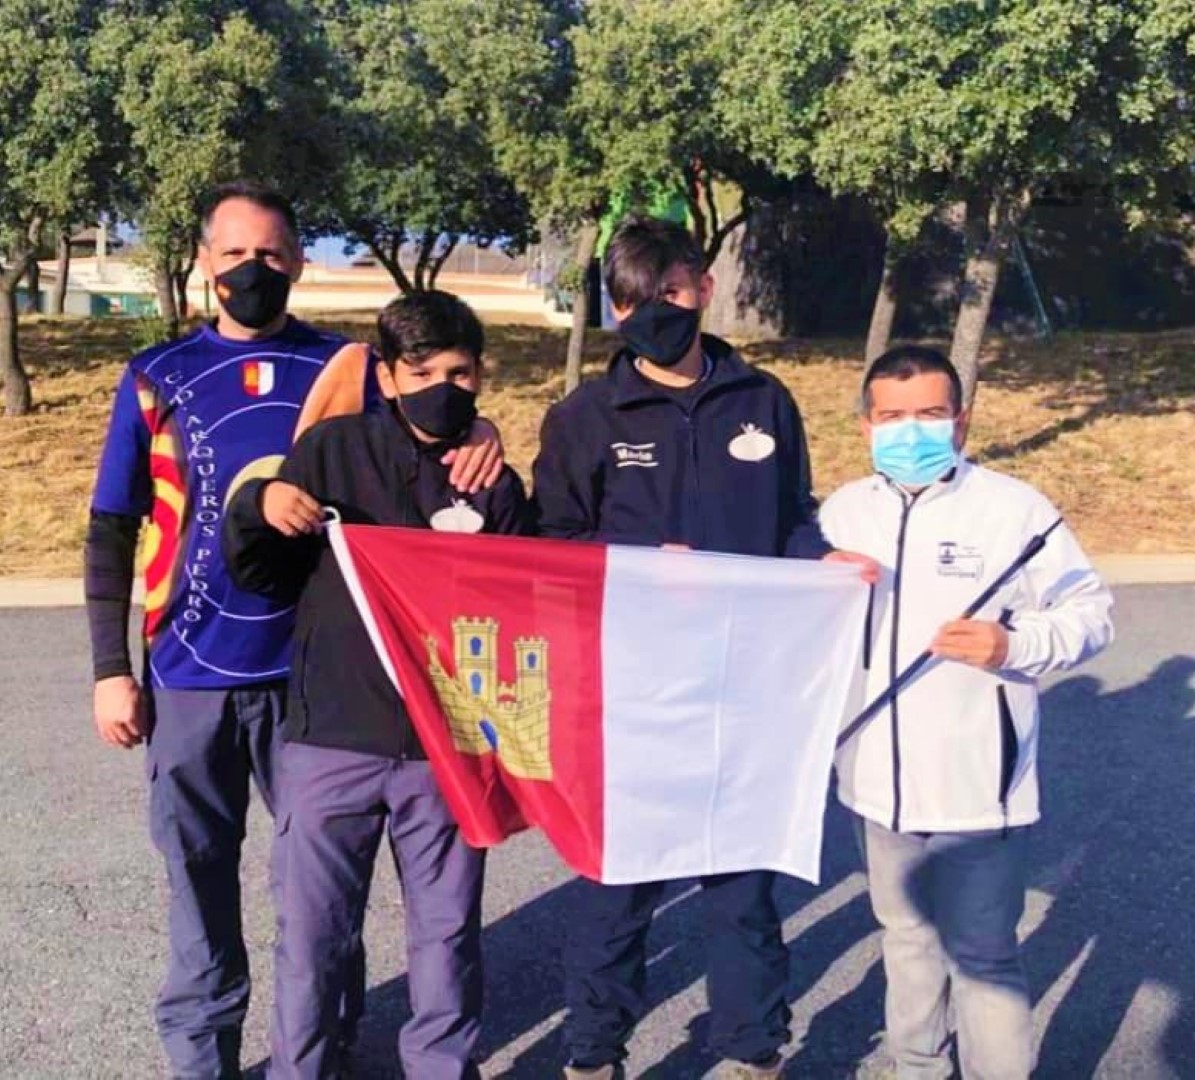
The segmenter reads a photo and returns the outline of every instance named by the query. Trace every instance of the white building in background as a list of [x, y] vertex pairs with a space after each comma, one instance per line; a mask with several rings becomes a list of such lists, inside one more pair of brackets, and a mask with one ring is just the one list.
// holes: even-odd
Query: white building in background
[[[71, 258], [63, 313], [82, 317], [149, 316], [160, 314], [152, 273], [140, 260], [127, 254], [115, 256], [108, 251], [107, 232], [103, 227], [86, 230], [72, 238], [72, 245], [95, 254]], [[571, 316], [556, 310], [524, 260], [520, 262], [494, 252], [469, 249], [447, 264], [436, 285], [459, 295], [483, 315], [508, 317], [512, 321], [541, 321], [550, 325], [567, 326]], [[399, 293], [389, 274], [379, 266], [331, 266], [307, 261], [301, 281], [292, 289], [289, 307], [298, 313], [376, 311]], [[188, 280], [187, 297], [193, 314], [214, 315], [216, 306], [210, 288], [197, 269]], [[47, 312], [57, 278], [57, 261], [40, 261], [40, 311]]]
[[[125, 258], [108, 258], [103, 260], [94, 257], [71, 259], [63, 314], [88, 317], [156, 315], [158, 310], [152, 276], [146, 269]], [[57, 280], [57, 264], [53, 261], [41, 262], [41, 311], [49, 311], [50, 297]]]
[[[330, 267], [308, 262], [305, 266], [302, 278], [292, 289], [289, 306], [292, 311], [303, 313], [350, 311], [377, 311], [400, 293], [387, 271], [378, 267]], [[550, 325], [568, 326], [572, 316], [554, 310], [540, 286], [528, 283], [523, 274], [481, 274], [443, 271], [438, 278], [436, 287], [459, 295], [484, 317], [488, 315], [512, 316], [515, 321], [542, 321]], [[188, 299], [196, 312], [214, 314], [215, 301], [207, 284], [196, 271], [188, 283]]]
[[[72, 253], [64, 302], [64, 314], [86, 317], [102, 317], [112, 315], [151, 315], [158, 312], [151, 274], [126, 257], [112, 255], [110, 248], [123, 249], [123, 240], [110, 240], [106, 227], [102, 224], [81, 229], [70, 237]], [[24, 310], [49, 311], [58, 276], [58, 260], [45, 260], [38, 263], [39, 296], [35, 306], [27, 295], [22, 297]]]

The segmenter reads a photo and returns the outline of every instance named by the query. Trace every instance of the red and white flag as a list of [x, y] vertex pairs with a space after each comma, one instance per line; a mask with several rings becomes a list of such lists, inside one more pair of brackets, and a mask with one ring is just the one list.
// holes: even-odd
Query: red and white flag
[[495, 536], [464, 536], [426, 530], [332, 524], [328, 529], [336, 557], [386, 670], [397, 685], [465, 839], [475, 846], [491, 846], [530, 824], [541, 829], [568, 865], [581, 874], [610, 884], [767, 868], [818, 881], [824, 808], [836, 734], [851, 703], [867, 593], [854, 568], [811, 562]]

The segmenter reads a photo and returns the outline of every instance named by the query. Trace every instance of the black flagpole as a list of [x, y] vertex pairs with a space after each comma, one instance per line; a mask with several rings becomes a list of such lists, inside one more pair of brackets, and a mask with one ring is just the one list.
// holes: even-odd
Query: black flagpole
[[[889, 687], [869, 703], [838, 735], [836, 749], [840, 748], [864, 726], [908, 684], [933, 655], [930, 649], [926, 649], [898, 674]], [[967, 608], [959, 618], [969, 619], [984, 606], [1006, 582], [1041, 551], [1049, 535], [1064, 521], [1060, 517], [1042, 532], [1032, 537], [1020, 554]]]

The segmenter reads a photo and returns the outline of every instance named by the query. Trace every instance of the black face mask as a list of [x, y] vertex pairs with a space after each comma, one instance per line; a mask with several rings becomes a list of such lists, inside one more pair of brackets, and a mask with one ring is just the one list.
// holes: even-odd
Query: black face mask
[[250, 259], [215, 277], [215, 291], [221, 305], [228, 315], [239, 325], [253, 329], [261, 329], [276, 320], [286, 309], [291, 283], [290, 276], [256, 259]]
[[399, 395], [399, 401], [402, 413], [408, 422], [434, 438], [442, 440], [452, 439], [465, 435], [476, 417], [476, 393], [449, 382], [444, 382], [414, 393]]
[[636, 354], [661, 367], [674, 367], [685, 357], [697, 336], [700, 322], [700, 310], [681, 307], [664, 300], [656, 300], [639, 305], [632, 314], [618, 325], [619, 332]]

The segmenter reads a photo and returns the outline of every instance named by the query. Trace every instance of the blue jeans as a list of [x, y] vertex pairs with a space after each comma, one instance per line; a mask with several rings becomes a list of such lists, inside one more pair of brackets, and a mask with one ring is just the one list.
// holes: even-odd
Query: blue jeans
[[872, 821], [857, 818], [873, 910], [883, 929], [882, 944], [887, 987], [885, 1008], [887, 1046], [900, 1078], [950, 1078], [948, 1007], [953, 1007], [962, 1072], [966, 1080], [1027, 1080], [1033, 1065], [1030, 999], [1016, 934], [1025, 899], [1027, 828], [959, 833], [896, 833]]
[[[774, 873], [762, 871], [708, 876], [701, 879], [707, 943], [711, 1050], [721, 1058], [758, 1063], [773, 1057], [789, 1038], [790, 1011], [786, 999], [788, 957], [773, 896]], [[564, 951], [566, 1006], [565, 1036], [572, 1064], [591, 1069], [624, 1059], [625, 1045], [644, 1009], [647, 932], [666, 883], [609, 886], [582, 879], [579, 903], [572, 913]]]

